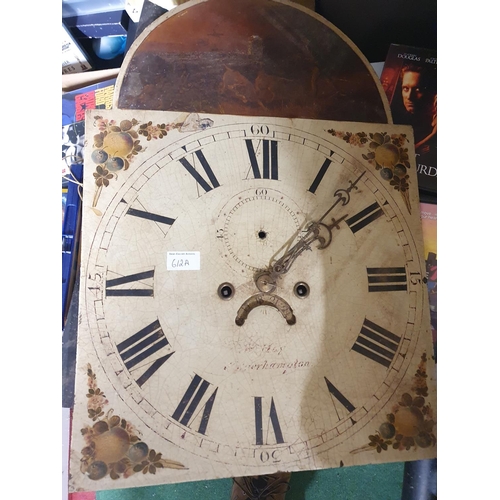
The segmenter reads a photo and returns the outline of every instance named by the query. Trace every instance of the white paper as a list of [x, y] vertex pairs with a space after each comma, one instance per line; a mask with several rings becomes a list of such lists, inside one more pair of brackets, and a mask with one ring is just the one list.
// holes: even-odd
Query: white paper
[[200, 251], [178, 251], [176, 252], [167, 252], [167, 270], [172, 271], [200, 270]]

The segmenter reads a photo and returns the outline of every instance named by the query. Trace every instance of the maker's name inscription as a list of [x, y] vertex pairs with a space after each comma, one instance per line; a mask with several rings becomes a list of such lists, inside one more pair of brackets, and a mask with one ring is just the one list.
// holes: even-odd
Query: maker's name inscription
[[288, 361], [269, 362], [266, 360], [259, 363], [228, 363], [223, 369], [233, 373], [250, 371], [269, 370], [282, 370], [283, 374], [290, 370], [305, 368], [310, 366], [310, 361], [295, 359], [294, 361], [286, 362]]

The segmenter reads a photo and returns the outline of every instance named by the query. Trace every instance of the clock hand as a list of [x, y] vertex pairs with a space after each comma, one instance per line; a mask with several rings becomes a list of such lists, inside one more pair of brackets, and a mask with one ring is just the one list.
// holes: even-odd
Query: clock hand
[[333, 218], [331, 224], [325, 224], [320, 220], [310, 223], [304, 236], [279, 259], [271, 267], [271, 274], [277, 277], [282, 274], [285, 274], [290, 268], [293, 263], [302, 252], [311, 248], [311, 244], [318, 239], [319, 242], [318, 249], [323, 249], [330, 245], [332, 238], [332, 234], [331, 230], [335, 228], [339, 229], [339, 223], [347, 217], [347, 213], [337, 220]]
[[327, 211], [319, 218], [317, 222], [322, 222], [331, 211], [342, 201], [342, 206], [346, 206], [350, 201], [350, 192], [354, 189], [358, 189], [357, 184], [363, 176], [365, 172], [363, 172], [354, 182], [350, 180], [348, 181], [350, 185], [347, 189], [339, 189], [335, 191], [334, 196], [337, 196], [337, 199]]
[[323, 222], [333, 209], [338, 205], [346, 206], [350, 201], [350, 192], [355, 189], [358, 189], [357, 184], [363, 176], [364, 172], [354, 181], [349, 180], [349, 188], [336, 190], [334, 194], [336, 200], [320, 218], [316, 221], [311, 222], [308, 226], [304, 236], [294, 245], [279, 259], [273, 264], [267, 272], [260, 273], [254, 278], [258, 289], [263, 292], [271, 292], [276, 288], [277, 279], [288, 271], [293, 263], [302, 252], [311, 248], [311, 244], [318, 239], [319, 242], [318, 249], [324, 249], [330, 245], [332, 238], [332, 228], [340, 229], [339, 223], [347, 217], [347, 214], [338, 219], [332, 218], [330, 225]]

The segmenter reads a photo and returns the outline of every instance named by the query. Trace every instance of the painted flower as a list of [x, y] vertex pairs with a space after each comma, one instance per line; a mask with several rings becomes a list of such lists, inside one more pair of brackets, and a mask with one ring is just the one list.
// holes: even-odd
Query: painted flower
[[401, 148], [408, 140], [406, 137], [406, 134], [392, 134], [390, 137], [392, 143], [396, 146]]
[[151, 121], [146, 124], [141, 124], [139, 127], [138, 133], [146, 137], [148, 142], [152, 139], [160, 139], [167, 135], [167, 131], [171, 129], [170, 125], [162, 124], [153, 125]]
[[391, 441], [385, 441], [380, 435], [376, 434], [377, 435], [370, 435], [369, 438], [369, 446], [376, 448], [377, 453], [381, 453], [383, 451], [381, 450], [386, 450], [388, 449], [388, 445], [391, 444]]
[[99, 165], [96, 168], [96, 172], [93, 173], [93, 175], [96, 180], [96, 185], [100, 187], [101, 186], [105, 186], [105, 187], [109, 185], [109, 180], [113, 178], [113, 174], [112, 174], [105, 168]]
[[97, 127], [100, 131], [104, 131], [105, 130], [110, 126], [116, 125], [114, 120], [103, 119], [103, 118], [99, 116], [95, 117], [95, 122]]
[[331, 129], [327, 132], [335, 137], [339, 138], [351, 145], [360, 147], [368, 142], [367, 134], [364, 132], [360, 132], [356, 133], [337, 131]]
[[350, 144], [354, 146], [358, 146], [358, 147], [362, 145], [361, 138], [359, 135], [360, 134], [353, 134], [350, 139]]
[[415, 374], [414, 381], [412, 388], [413, 391], [420, 396], [427, 397], [428, 395], [427, 379], [426, 366], [427, 357], [425, 352], [421, 357], [421, 361], [420, 362], [417, 370]]
[[138, 472], [142, 471], [143, 474], [149, 473], [156, 474], [157, 468], [163, 468], [162, 457], [162, 453], [156, 453], [155, 450], [150, 450], [147, 459], [138, 464], [133, 468], [134, 472]]
[[409, 175], [404, 175], [406, 176], [402, 177], [393, 176], [391, 180], [390, 181], [390, 185], [394, 186], [394, 189], [398, 191], [403, 192], [407, 191], [409, 187], [408, 181], [409, 177]]
[[121, 477], [126, 478], [138, 472], [155, 474], [158, 468], [185, 469], [184, 465], [179, 462], [162, 458], [162, 454], [149, 449], [147, 445], [139, 439], [133, 425], [123, 418], [113, 414], [113, 409], [108, 410], [105, 416], [101, 407], [108, 403], [104, 395], [97, 386], [96, 377], [89, 363], [87, 367], [88, 382], [88, 416], [95, 422], [92, 426], [86, 425], [80, 429], [86, 445], [81, 450], [80, 470], [92, 480], [99, 480], [108, 475], [111, 479], [115, 480]]
[[436, 423], [432, 406], [424, 400], [427, 395], [426, 372], [426, 365], [427, 357], [424, 351], [414, 378], [411, 390], [416, 394], [403, 393], [398, 401], [392, 408], [392, 413], [386, 415], [386, 421], [381, 424], [375, 434], [368, 436], [369, 443], [358, 449], [352, 451], [352, 453], [376, 449], [379, 454], [390, 446], [396, 450], [409, 450], [413, 448], [426, 448], [436, 445], [437, 439], [434, 433]]
[[87, 399], [88, 397], [87, 406], [89, 418], [95, 421], [105, 413], [102, 410], [105, 405], [109, 403], [105, 396], [97, 386], [96, 377], [91, 368], [89, 364], [87, 368], [88, 381], [87, 382], [88, 386]]
[[87, 403], [87, 407], [90, 409], [94, 409], [101, 408], [108, 403], [108, 402], [103, 395], [99, 394], [95, 394], [90, 396]]

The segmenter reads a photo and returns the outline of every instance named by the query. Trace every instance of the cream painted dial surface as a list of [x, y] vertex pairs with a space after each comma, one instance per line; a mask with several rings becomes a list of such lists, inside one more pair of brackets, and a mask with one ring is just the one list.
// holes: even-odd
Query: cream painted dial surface
[[[100, 132], [87, 153], [96, 166], [95, 184], [87, 184], [84, 202], [84, 228], [82, 283], [82, 330], [86, 340], [79, 366], [93, 365], [110, 405], [143, 432], [141, 440], [153, 442], [187, 467], [183, 471], [157, 472], [154, 481], [169, 482], [260, 473], [264, 471], [330, 467], [374, 459], [353, 451], [362, 447], [408, 382], [428, 341], [428, 311], [418, 214], [418, 199], [409, 127], [229, 116], [180, 116], [175, 113], [114, 111], [87, 116], [87, 125]], [[128, 133], [134, 152], [121, 169], [106, 168], [119, 163]], [[287, 272], [273, 273], [273, 265], [289, 256]], [[310, 229], [319, 222], [324, 240]], [[109, 181], [98, 187], [98, 174]]]

